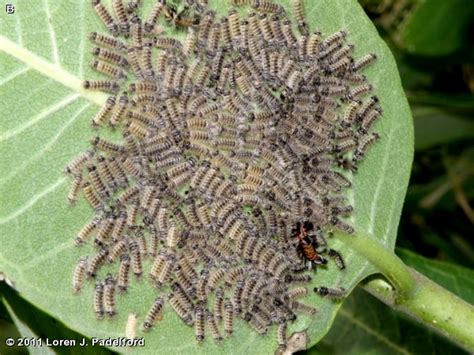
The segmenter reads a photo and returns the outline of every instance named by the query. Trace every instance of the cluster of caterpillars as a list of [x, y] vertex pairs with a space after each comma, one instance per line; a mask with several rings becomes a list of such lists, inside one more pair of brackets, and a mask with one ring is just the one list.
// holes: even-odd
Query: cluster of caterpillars
[[[317, 310], [297, 299], [306, 295], [310, 274], [306, 273], [308, 264], [322, 268], [331, 258], [340, 270], [346, 268], [340, 254], [328, 246], [327, 234], [335, 228], [351, 234], [355, 231], [345, 219], [353, 212], [344, 195], [351, 186], [351, 177], [369, 148], [380, 136], [370, 130], [382, 112], [377, 97], [370, 94], [372, 87], [361, 71], [376, 58], [372, 53], [356, 60], [352, 56], [354, 46], [346, 43], [347, 33], [342, 30], [324, 38], [319, 31], [310, 32], [304, 17], [302, 0], [293, 0], [294, 22], [281, 5], [265, 0], [233, 0], [234, 6], [246, 6], [248, 13], [241, 16], [235, 8], [220, 18], [201, 0], [187, 0], [180, 11], [163, 1], [155, 1], [149, 14], [142, 17], [139, 1], [112, 0], [112, 11], [98, 0], [93, 0], [92, 5], [111, 34], [92, 32], [89, 39], [94, 43], [92, 67], [110, 78], [84, 81], [85, 89], [109, 92], [111, 96], [92, 120], [92, 126], [108, 126], [121, 130], [122, 142], [111, 142], [95, 136], [91, 141], [92, 148], [76, 157], [64, 170], [73, 180], [68, 198], [73, 204], [81, 193], [97, 213], [78, 233], [74, 241], [79, 247], [90, 239], [97, 249], [96, 255], [81, 258], [74, 272], [73, 289], [79, 293], [85, 278], [95, 279], [104, 264], [117, 264], [116, 271], [95, 282], [94, 308], [98, 318], [116, 315], [115, 296], [129, 289], [132, 278], [143, 278], [156, 288], [157, 297], [144, 319], [142, 329], [148, 331], [162, 318], [164, 306], [173, 309], [186, 325], [194, 327], [197, 341], [203, 341], [207, 332], [217, 341], [232, 334], [234, 319], [240, 317], [261, 335], [273, 325], [279, 325], [278, 342], [284, 346], [288, 322], [294, 321], [299, 313], [314, 315]], [[164, 35], [161, 18], [188, 34], [183, 42]], [[341, 298], [345, 289], [320, 286], [313, 290], [323, 297]], [[126, 85], [125, 78], [135, 80]]]

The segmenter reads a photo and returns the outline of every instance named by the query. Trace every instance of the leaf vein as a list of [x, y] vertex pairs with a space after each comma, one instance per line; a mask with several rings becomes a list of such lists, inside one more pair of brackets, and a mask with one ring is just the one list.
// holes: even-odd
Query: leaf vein
[[20, 46], [23, 46], [23, 42], [22, 29], [21, 25], [20, 18], [19, 16], [15, 16], [16, 21], [15, 26], [15, 31], [17, 34], [17, 40]]
[[41, 120], [55, 112], [65, 107], [76, 100], [79, 96], [79, 94], [72, 94], [67, 97], [56, 104], [41, 112], [26, 122], [12, 129], [5, 132], [4, 134], [0, 135], [0, 143], [13, 137], [21, 133], [25, 130], [29, 128]]
[[49, 262], [53, 259], [52, 257], [67, 249], [71, 249], [72, 247], [72, 242], [68, 240], [69, 241], [56, 245], [45, 253], [41, 253], [38, 257], [30, 259], [30, 261], [24, 264], [24, 270], [27, 270], [29, 268], [35, 267], [43, 261], [45, 261]]
[[17, 70], [14, 72], [3, 78], [0, 82], [0, 86], [2, 86], [24, 73], [28, 71], [30, 69], [26, 66], [25, 66], [18, 70]]
[[47, 18], [48, 28], [48, 32], [50, 36], [51, 43], [52, 49], [52, 54], [53, 62], [59, 66], [60, 64], [59, 57], [58, 48], [56, 40], [56, 34], [54, 28], [52, 24], [52, 19], [50, 11], [49, 6], [48, 0], [43, 0], [45, 11]]
[[79, 47], [79, 54], [80, 52], [79, 61], [79, 77], [83, 79], [84, 69], [84, 59], [85, 51], [84, 53], [85, 41], [85, 18], [84, 13], [85, 11], [84, 6], [85, 2], [81, 1], [79, 3], [80, 8], [79, 8], [78, 12], [80, 15], [81, 30], [80, 32], [84, 34], [82, 37]]
[[54, 191], [60, 186], [65, 183], [66, 179], [65, 177], [61, 177], [40, 192], [33, 196], [22, 206], [8, 215], [4, 217], [0, 218], [0, 225], [5, 224], [16, 218], [27, 211], [31, 208], [40, 200], [46, 196], [50, 193]]
[[32, 156], [24, 161], [16, 168], [10, 171], [10, 173], [2, 179], [0, 179], [0, 186], [5, 184], [10, 180], [14, 178], [24, 169], [33, 162], [39, 158], [51, 148], [58, 140], [64, 133], [70, 125], [76, 121], [77, 117], [79, 117], [81, 113], [91, 106], [88, 102], [86, 105], [84, 105], [72, 115], [71, 119], [65, 123], [53, 138], [48, 142]]

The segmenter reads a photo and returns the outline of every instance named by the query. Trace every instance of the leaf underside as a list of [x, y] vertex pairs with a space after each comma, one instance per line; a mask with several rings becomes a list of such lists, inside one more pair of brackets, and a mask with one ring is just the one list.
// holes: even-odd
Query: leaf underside
[[[128, 295], [118, 298], [118, 316], [112, 321], [96, 321], [92, 309], [93, 284], [88, 283], [79, 297], [71, 294], [71, 272], [79, 256], [92, 253], [92, 246], [74, 248], [72, 237], [95, 214], [83, 200], [73, 209], [67, 207], [66, 198], [69, 182], [62, 174], [63, 167], [76, 155], [89, 147], [88, 139], [94, 134], [90, 127], [90, 119], [99, 108], [96, 103], [103, 102], [103, 96], [85, 94], [80, 88], [80, 80], [97, 77], [89, 67], [91, 45], [87, 39], [89, 31], [102, 31], [103, 27], [86, 1], [35, 1], [16, 1], [16, 14], [3, 17], [0, 29], [0, 87], [2, 91], [0, 147], [0, 169], [3, 173], [0, 179], [0, 246], [0, 269], [12, 280], [23, 297], [73, 329], [90, 337], [115, 338], [123, 336], [128, 312], [138, 312], [143, 318], [155, 296], [155, 291], [145, 282], [133, 284]], [[325, 36], [344, 28], [349, 33], [348, 42], [356, 44], [355, 57], [374, 52], [379, 60], [364, 72], [375, 87], [374, 92], [380, 99], [385, 114], [374, 129], [381, 134], [381, 141], [373, 147], [353, 178], [353, 188], [346, 196], [355, 209], [350, 221], [356, 229], [373, 235], [389, 249], [393, 250], [402, 205], [407, 186], [413, 151], [413, 133], [411, 116], [392, 55], [355, 0], [321, 0], [313, 2], [306, 1], [305, 8], [311, 30], [320, 29]], [[167, 309], [164, 320], [151, 332], [145, 336], [145, 347], [141, 352], [188, 353], [273, 353], [277, 347], [274, 328], [265, 336], [260, 336], [238, 319], [234, 336], [217, 345], [209, 339], [199, 346], [195, 343], [193, 329], [184, 326], [175, 314]], [[376, 271], [368, 262], [335, 239], [332, 244], [341, 251], [349, 267], [340, 273], [334, 265], [318, 270], [311, 285], [342, 286], [350, 291], [362, 279]], [[303, 302], [316, 306], [319, 311], [316, 317], [300, 316], [289, 331], [307, 330], [310, 340], [308, 347], [317, 342], [327, 333], [341, 304], [310, 295]], [[227, 13], [228, 1], [215, 4], [213, 8], [222, 14]], [[291, 12], [289, 1], [280, 1]], [[110, 132], [103, 130], [100, 135], [111, 136]]]

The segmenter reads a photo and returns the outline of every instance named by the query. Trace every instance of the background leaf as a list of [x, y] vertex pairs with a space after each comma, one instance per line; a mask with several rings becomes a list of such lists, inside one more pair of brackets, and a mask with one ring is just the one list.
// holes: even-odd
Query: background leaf
[[[133, 285], [128, 295], [118, 299], [119, 316], [113, 321], [97, 322], [91, 310], [92, 285], [88, 283], [81, 296], [72, 296], [70, 289], [71, 270], [81, 255], [91, 253], [92, 247], [72, 248], [72, 237], [93, 214], [83, 200], [74, 209], [66, 208], [67, 180], [61, 174], [63, 167], [74, 155], [88, 148], [88, 139], [92, 134], [89, 126], [90, 118], [99, 108], [94, 104], [103, 101], [103, 96], [82, 92], [79, 79], [94, 77], [87, 65], [91, 46], [86, 38], [88, 32], [102, 29], [90, 6], [84, 1], [51, 1], [35, 2], [16, 0], [16, 14], [5, 17], [0, 30], [0, 59], [5, 65], [0, 66], [1, 88], [4, 94], [0, 107], [2, 111], [15, 113], [2, 118], [0, 142], [0, 170], [7, 172], [0, 180], [0, 194], [5, 202], [0, 207], [0, 269], [13, 279], [21, 295], [36, 306], [83, 334], [102, 338], [122, 336], [127, 314], [136, 310], [143, 316], [154, 298], [155, 291], [145, 282]], [[356, 228], [372, 234], [389, 249], [394, 247], [400, 212], [407, 185], [413, 151], [413, 134], [411, 117], [392, 55], [355, 0], [322, 0], [317, 2], [305, 1], [306, 12], [312, 30], [319, 28], [326, 36], [342, 28], [349, 32], [349, 42], [356, 43], [356, 57], [372, 52], [380, 59], [365, 72], [374, 86], [384, 109], [384, 117], [376, 126], [382, 141], [374, 147], [354, 177], [354, 187], [348, 196], [355, 209], [352, 221]], [[194, 340], [193, 330], [184, 326], [173, 313], [167, 310], [163, 321], [146, 338], [145, 351], [153, 352], [158, 348], [164, 352], [243, 353], [248, 352], [271, 353], [276, 349], [275, 329], [266, 337], [259, 336], [238, 320], [235, 336], [216, 346], [209, 340], [197, 348]], [[362, 279], [375, 271], [366, 260], [334, 240], [334, 246], [340, 249], [349, 266], [346, 272], [340, 273], [333, 267], [319, 271], [314, 283], [331, 286], [339, 283], [350, 290]], [[300, 317], [290, 330], [307, 329], [313, 345], [329, 330], [339, 305], [312, 295], [304, 301], [318, 306], [319, 313], [317, 318]], [[220, 13], [226, 13], [228, 6], [227, 2], [211, 2]], [[288, 9], [289, 0], [281, 1]]]
[[432, 56], [447, 55], [459, 49], [468, 36], [469, 25], [472, 24], [472, 17], [474, 13], [474, 5], [471, 1], [457, 0], [428, 0], [424, 1], [420, 1], [418, 6], [409, 14], [400, 26], [397, 36], [401, 45], [409, 52], [419, 55]]
[[[38, 336], [25, 324], [15, 315], [14, 311], [7, 301], [4, 300], [4, 304], [9, 311], [20, 334], [22, 338], [38, 339]], [[41, 346], [34, 346], [28, 347], [28, 352], [32, 355], [50, 355], [55, 353], [43, 343]]]
[[[43, 339], [43, 346], [39, 347], [34, 346], [22, 347], [15, 346], [13, 349], [19, 351], [23, 351], [27, 353], [36, 354], [40, 353], [45, 354], [50, 353], [68, 354], [72, 352], [73, 347], [61, 346], [49, 347], [45, 346], [47, 338], [51, 341], [56, 339], [60, 340], [62, 339], [73, 340], [79, 345], [84, 339], [89, 346], [80, 348], [81, 353], [86, 354], [113, 354], [110, 350], [96, 345], [92, 346], [89, 338], [84, 337], [83, 335], [73, 331], [53, 317], [37, 308], [25, 300], [15, 291], [4, 283], [0, 283], [0, 304], [5, 306], [14, 324], [16, 325], [19, 332], [18, 336], [38, 339], [39, 338]], [[4, 344], [4, 340], [0, 337], [0, 341]]]
[[474, 121], [464, 119], [459, 115], [431, 107], [423, 106], [414, 106], [413, 112], [415, 127], [415, 149], [420, 150], [429, 148], [433, 146], [460, 140], [465, 139], [474, 138]]
[[[13, 354], [17, 355], [29, 353], [25, 350], [27, 349], [13, 348], [9, 347], [5, 344], [5, 340], [10, 337], [15, 339], [21, 335], [16, 327], [10, 314], [4, 303], [3, 296], [2, 298], [0, 293], [0, 354]], [[4, 282], [0, 280], [0, 288], [3, 286]]]

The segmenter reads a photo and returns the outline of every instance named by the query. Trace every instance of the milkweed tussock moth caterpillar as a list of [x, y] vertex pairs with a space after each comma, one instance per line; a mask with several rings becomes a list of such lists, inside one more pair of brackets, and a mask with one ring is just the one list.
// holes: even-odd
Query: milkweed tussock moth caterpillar
[[[234, 318], [240, 317], [259, 334], [267, 334], [271, 327], [278, 325], [278, 344], [283, 347], [287, 340], [287, 324], [303, 313], [313, 317], [319, 310], [303, 303], [312, 277], [305, 270], [333, 265], [341, 271], [349, 267], [327, 237], [332, 228], [352, 234], [355, 229], [345, 220], [353, 211], [344, 196], [352, 184], [347, 170], [355, 172], [372, 146], [381, 137], [371, 130], [383, 112], [373, 86], [361, 72], [376, 59], [375, 53], [354, 59], [354, 45], [349, 43], [350, 34], [344, 29], [329, 35], [309, 31], [302, 0], [292, 0], [294, 20], [280, 4], [269, 1], [233, 1], [234, 6], [247, 6], [251, 11], [245, 16], [232, 9], [221, 18], [202, 1], [186, 1], [181, 8], [163, 0], [156, 2], [148, 14], [139, 15], [141, 2], [114, 0], [110, 9], [99, 0], [93, 0], [92, 5], [109, 33], [92, 32], [89, 39], [94, 43], [92, 69], [113, 79], [86, 80], [83, 88], [110, 92], [112, 96], [92, 120], [93, 127], [109, 126], [122, 132], [122, 142], [112, 142], [97, 136], [91, 139], [91, 149], [79, 155], [63, 171], [74, 179], [69, 198], [72, 204], [82, 193], [97, 215], [78, 232], [74, 243], [79, 246], [94, 239], [97, 253], [79, 262], [74, 273], [73, 290], [80, 290], [84, 275], [96, 281], [93, 308], [98, 318], [112, 317], [119, 311], [115, 300], [137, 282], [145, 282], [156, 289], [157, 296], [144, 318], [141, 330], [150, 332], [163, 317], [163, 308], [168, 305], [186, 325], [194, 327], [196, 341], [202, 342], [208, 334], [216, 343], [233, 334]], [[183, 43], [158, 29], [160, 19], [188, 33]], [[314, 289], [319, 296], [338, 299], [344, 296], [344, 289], [321, 286]], [[101, 269], [106, 262], [116, 269], [100, 281]], [[136, 318], [132, 313], [130, 328], [135, 328]], [[292, 23], [299, 29], [293, 33]]]

